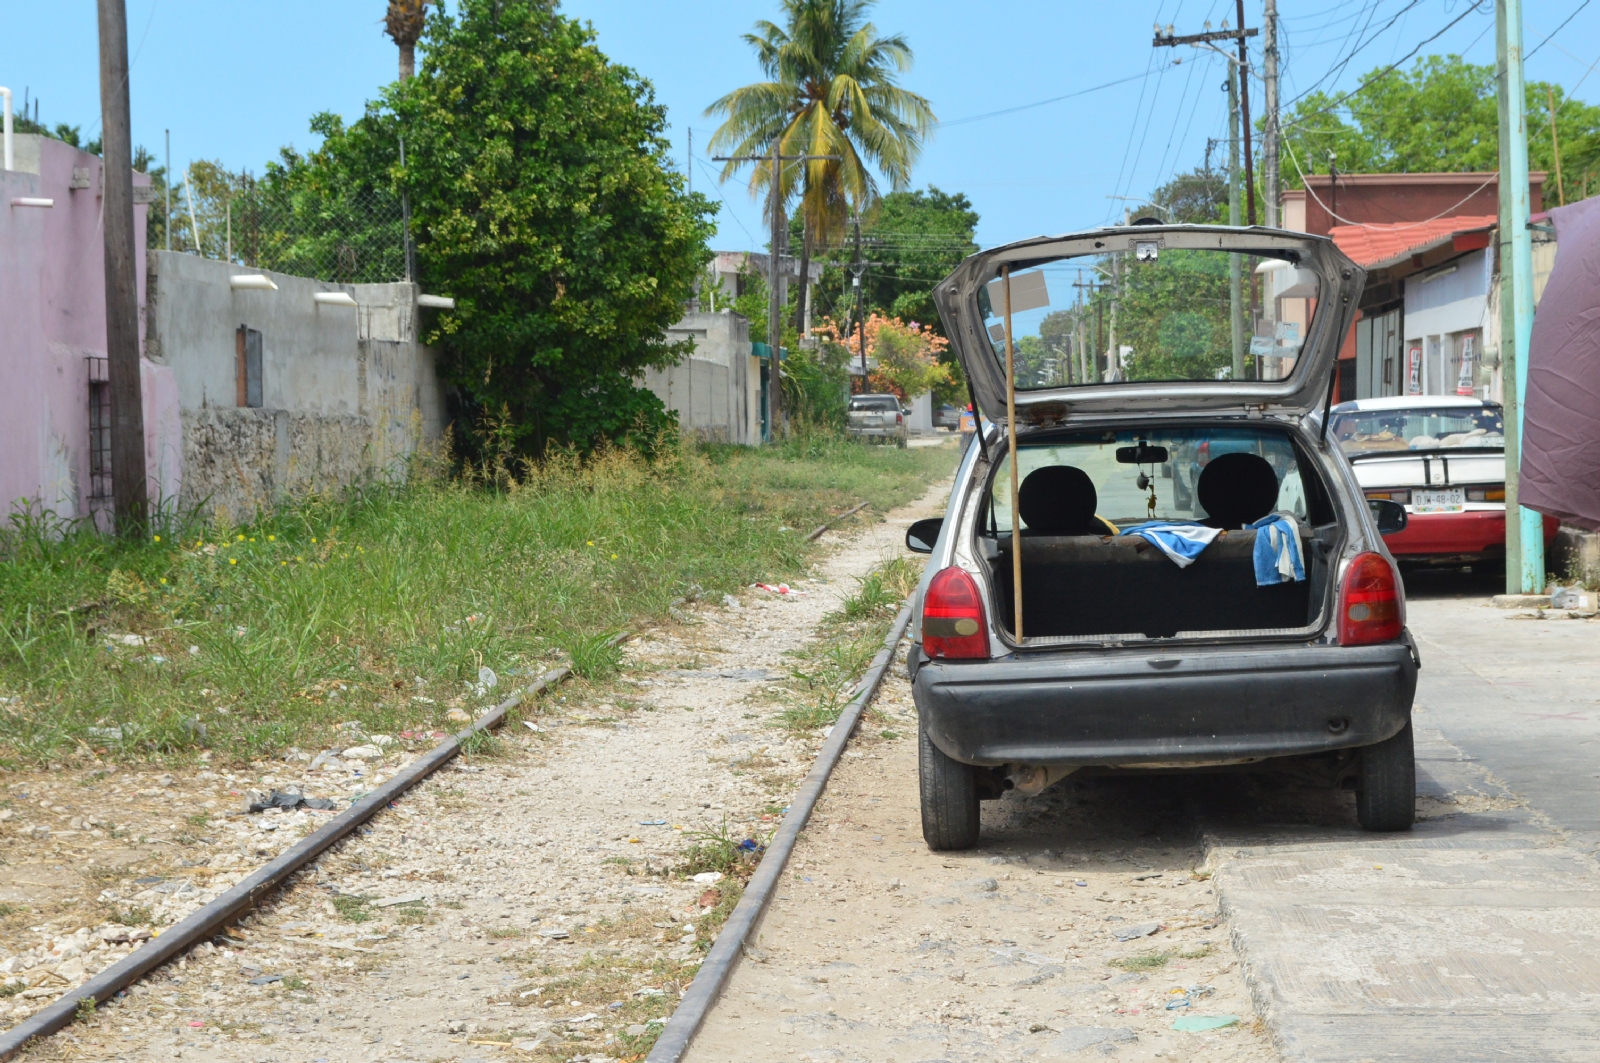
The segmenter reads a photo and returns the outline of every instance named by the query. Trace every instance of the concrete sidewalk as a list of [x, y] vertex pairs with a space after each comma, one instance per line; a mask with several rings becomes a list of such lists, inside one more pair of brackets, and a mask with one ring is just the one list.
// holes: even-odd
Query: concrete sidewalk
[[[1578, 622], [1513, 620], [1472, 600], [1420, 602], [1411, 612], [1425, 661], [1416, 709], [1420, 823], [1407, 835], [1370, 835], [1355, 829], [1351, 797], [1267, 782], [1248, 784], [1201, 809], [1217, 885], [1256, 1005], [1286, 1060], [1395, 1060], [1600, 1060], [1600, 870], [1592, 854], [1597, 806], [1594, 755], [1584, 748], [1597, 730], [1594, 679], [1600, 678], [1600, 626]], [[1587, 714], [1571, 704], [1581, 695]]]

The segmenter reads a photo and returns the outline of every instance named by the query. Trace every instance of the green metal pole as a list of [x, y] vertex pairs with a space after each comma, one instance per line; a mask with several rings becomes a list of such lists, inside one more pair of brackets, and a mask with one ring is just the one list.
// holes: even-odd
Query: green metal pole
[[[1542, 514], [1520, 505], [1520, 462], [1528, 368], [1528, 351], [1534, 314], [1531, 255], [1529, 181], [1521, 0], [1496, 0], [1499, 114], [1502, 168], [1499, 183], [1501, 234], [1502, 300], [1510, 294], [1511, 334], [1502, 336], [1502, 365], [1509, 339], [1511, 380], [1506, 381], [1506, 436], [1507, 590], [1513, 593], [1540, 593], [1545, 582]], [[1505, 273], [1510, 272], [1509, 294], [1505, 282]], [[1516, 527], [1514, 554], [1512, 524]]]
[[[1240, 182], [1240, 117], [1237, 67], [1230, 62], [1227, 83], [1230, 127], [1229, 156], [1229, 224], [1235, 227], [1241, 225]], [[1238, 381], [1245, 379], [1245, 333], [1241, 291], [1242, 277], [1242, 260], [1239, 254], [1229, 254], [1229, 291], [1231, 347], [1231, 380]]]

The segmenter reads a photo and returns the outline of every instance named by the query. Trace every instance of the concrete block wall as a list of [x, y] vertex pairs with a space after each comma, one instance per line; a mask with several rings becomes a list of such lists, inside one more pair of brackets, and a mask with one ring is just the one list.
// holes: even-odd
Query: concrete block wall
[[[446, 425], [445, 393], [435, 370], [435, 352], [417, 342], [418, 316], [415, 287], [409, 283], [344, 285], [267, 272], [277, 291], [232, 289], [229, 276], [264, 272], [182, 253], [152, 251], [146, 356], [175, 373], [183, 422], [183, 505], [229, 521], [247, 520], [259, 509], [292, 494], [339, 490], [375, 477], [404, 478], [409, 455], [439, 439]], [[261, 407], [239, 406], [237, 331], [241, 326], [261, 333]], [[317, 292], [345, 292], [357, 302], [355, 308], [315, 302]]]
[[754, 445], [760, 442], [759, 363], [752, 357], [748, 322], [742, 315], [726, 311], [690, 311], [667, 331], [669, 341], [693, 340], [695, 347], [691, 354], [670, 367], [646, 370], [639, 382], [657, 395], [667, 408], [677, 413], [681, 429], [699, 438]]

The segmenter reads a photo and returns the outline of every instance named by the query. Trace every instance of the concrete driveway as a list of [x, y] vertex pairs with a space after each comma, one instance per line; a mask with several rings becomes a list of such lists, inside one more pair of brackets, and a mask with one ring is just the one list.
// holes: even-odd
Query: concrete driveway
[[1273, 780], [1224, 780], [1197, 794], [1196, 807], [1216, 871], [1218, 891], [1259, 1012], [1284, 1058], [1299, 1060], [1600, 1060], [1600, 880], [1595, 859], [1600, 827], [1600, 621], [1502, 611], [1488, 605], [1494, 586], [1454, 574], [1420, 574], [1409, 579], [1409, 622], [1424, 661], [1416, 704], [1420, 823], [1406, 835], [1369, 835], [1355, 829], [1351, 797]]

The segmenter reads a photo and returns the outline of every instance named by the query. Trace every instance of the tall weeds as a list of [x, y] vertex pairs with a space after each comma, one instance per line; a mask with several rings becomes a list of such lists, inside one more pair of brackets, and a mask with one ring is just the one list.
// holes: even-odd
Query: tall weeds
[[673, 600], [690, 592], [716, 595], [800, 569], [812, 550], [797, 531], [865, 497], [880, 509], [904, 502], [949, 468], [951, 453], [862, 447], [834, 440], [757, 450], [660, 445], [651, 460], [621, 449], [524, 465], [497, 456], [453, 479], [419, 467], [408, 486], [369, 484], [342, 497], [306, 496], [238, 527], [187, 523], [130, 545], [37, 513], [19, 516], [0, 532], [0, 764], [40, 763], [72, 756], [183, 757], [209, 746], [226, 759], [275, 755], [291, 744], [312, 748], [332, 738], [335, 724], [353, 719], [376, 731], [445, 729], [449, 710], [477, 711], [524, 678], [569, 655], [579, 673], [603, 675], [617, 664], [604, 639], [627, 626], [667, 612]]

